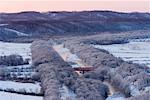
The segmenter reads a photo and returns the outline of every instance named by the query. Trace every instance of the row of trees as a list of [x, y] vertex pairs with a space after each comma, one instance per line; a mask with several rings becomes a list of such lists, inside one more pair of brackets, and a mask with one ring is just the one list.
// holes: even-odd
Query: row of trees
[[75, 73], [70, 65], [61, 58], [51, 46], [48, 42], [39, 42], [41, 43], [35, 42], [37, 43], [33, 43], [32, 47], [33, 63], [39, 71], [39, 72], [41, 76], [41, 81], [44, 92], [45, 98], [44, 96], [44, 100], [60, 100], [60, 95], [61, 95], [59, 90], [63, 84], [64, 85], [66, 86], [74, 93], [75, 93], [77, 100], [105, 100], [108, 94], [108, 87], [101, 82], [100, 80], [90, 79], [82, 77], [80, 77]]
[[22, 56], [13, 54], [14, 55], [4, 56], [0, 56], [0, 65], [13, 66], [21, 65], [28, 64], [29, 64], [29, 59], [24, 60]]
[[[111, 53], [110, 55], [109, 53], [102, 50], [97, 49], [93, 47], [89, 46], [91, 44], [84, 44], [83, 41], [88, 41], [89, 39], [90, 43], [92, 41], [97, 41], [102, 39], [104, 42], [103, 38], [99, 37], [100, 38], [92, 37], [94, 38], [87, 37], [87, 39], [83, 38], [81, 38], [75, 39], [70, 41], [70, 40], [65, 42], [65, 47], [70, 49], [72, 53], [77, 54], [80, 59], [85, 63], [96, 68], [94, 71], [86, 73], [84, 76], [84, 77], [93, 79], [97, 79], [102, 81], [107, 80], [109, 80], [112, 85], [118, 89], [127, 96], [131, 96], [135, 95], [132, 93], [135, 92], [131, 89], [132, 83], [136, 90], [137, 94], [139, 90], [141, 90], [150, 85], [150, 79], [146, 70], [147, 70], [147, 67], [142, 66], [128, 62], [126, 62], [119, 58], [114, 57]], [[106, 37], [104, 37], [108, 39], [110, 38]], [[89, 42], [85, 42], [87, 43]]]

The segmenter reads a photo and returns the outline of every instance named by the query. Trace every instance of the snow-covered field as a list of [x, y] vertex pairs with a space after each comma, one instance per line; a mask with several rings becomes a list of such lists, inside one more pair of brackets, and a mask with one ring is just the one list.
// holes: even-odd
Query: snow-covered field
[[8, 55], [17, 54], [22, 56], [24, 60], [25, 59], [30, 59], [29, 64], [30, 62], [30, 65], [26, 65], [12, 66], [7, 67], [8, 71], [10, 72], [11, 76], [16, 76], [16, 74], [18, 78], [28, 77], [28, 78], [36, 72], [32, 71], [31, 64], [32, 63], [31, 58], [31, 48], [30, 50], [31, 43], [12, 43], [4, 42], [0, 42], [0, 56]]
[[[9, 73], [13, 75], [16, 74], [18, 78], [19, 77], [30, 77], [35, 73], [34, 69], [31, 68], [31, 62], [32, 64], [31, 57], [31, 50], [30, 48], [31, 44], [29, 43], [12, 43], [4, 42], [0, 42], [0, 56], [5, 56], [3, 55], [9, 56], [7, 55], [17, 54], [22, 56], [24, 60], [25, 59], [30, 59], [30, 64], [28, 65], [11, 66], [9, 66], [5, 68], [11, 72]], [[3, 90], [10, 90], [18, 92], [26, 91], [28, 93], [35, 93], [37, 94], [41, 92], [41, 88], [39, 84], [40, 83], [35, 84], [31, 83], [23, 83], [12, 81], [0, 81], [0, 89]], [[37, 96], [33, 96], [17, 94], [14, 93], [0, 92], [0, 100], [43, 100], [43, 97]]]
[[146, 65], [150, 67], [150, 39], [135, 39], [137, 40], [132, 40], [128, 43], [124, 44], [120, 44], [106, 45], [91, 45], [95, 47], [95, 48], [104, 49], [108, 51], [112, 54], [117, 57], [121, 57], [123, 60], [128, 61], [133, 61], [131, 62], [136, 63]]
[[0, 100], [43, 100], [43, 98], [42, 97], [34, 96], [30, 96], [18, 94], [10, 93], [4, 92], [0, 92]]
[[25, 91], [28, 93], [40, 93], [41, 92], [41, 88], [39, 84], [40, 83], [35, 84], [31, 83], [23, 83], [8, 81], [0, 81], [0, 89], [3, 90], [8, 90], [6, 89], [10, 90], [9, 89], [13, 90], [17, 92], [18, 92], [22, 91], [20, 92]]
[[31, 49], [30, 48], [31, 44], [29, 43], [14, 43], [0, 42], [0, 56], [9, 55], [16, 54], [20, 55], [25, 59], [31, 59]]

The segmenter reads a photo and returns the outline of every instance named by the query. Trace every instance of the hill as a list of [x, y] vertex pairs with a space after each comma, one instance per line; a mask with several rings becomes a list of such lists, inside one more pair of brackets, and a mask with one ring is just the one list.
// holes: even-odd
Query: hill
[[10, 13], [0, 13], [0, 40], [5, 40], [10, 38], [23, 37], [35, 37], [51, 35], [57, 36], [64, 35], [81, 35], [94, 34], [104, 32], [111, 32], [113, 33], [125, 31], [140, 30], [145, 30], [150, 29], [150, 13], [126, 13], [107, 11], [83, 11], [81, 12], [48, 12], [44, 13], [36, 12], [30, 12]]

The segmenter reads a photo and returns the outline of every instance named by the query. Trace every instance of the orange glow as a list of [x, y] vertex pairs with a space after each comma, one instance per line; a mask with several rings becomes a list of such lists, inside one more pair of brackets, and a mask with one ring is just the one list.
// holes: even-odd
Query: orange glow
[[150, 12], [150, 0], [0, 0], [0, 12], [12, 12], [29, 11], [38, 11], [42, 12], [51, 11], [74, 11], [91, 10], [109, 10], [125, 12]]

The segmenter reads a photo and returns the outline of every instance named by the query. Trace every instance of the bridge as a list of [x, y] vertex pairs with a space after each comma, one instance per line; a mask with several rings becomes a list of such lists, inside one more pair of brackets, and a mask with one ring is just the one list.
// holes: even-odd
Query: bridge
[[77, 71], [83, 74], [86, 72], [88, 72], [94, 70], [94, 67], [76, 67], [78, 68], [73, 68], [75, 72], [76, 71]]

